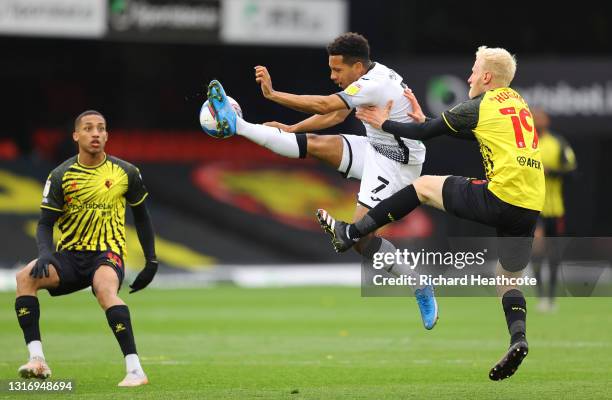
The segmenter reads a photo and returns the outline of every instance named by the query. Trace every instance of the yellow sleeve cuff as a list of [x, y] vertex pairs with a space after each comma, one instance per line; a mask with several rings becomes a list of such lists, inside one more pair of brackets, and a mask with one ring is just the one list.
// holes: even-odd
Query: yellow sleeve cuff
[[54, 211], [63, 212], [63, 210], [62, 209], [58, 209], [53, 207], [43, 205], [39, 206], [42, 208], [49, 209]]
[[445, 113], [442, 113], [442, 117], [447, 126], [453, 131], [457, 133], [458, 131], [450, 125], [450, 124], [447, 120], [444, 114]]
[[144, 195], [138, 202], [134, 203], [129, 203], [128, 201], [128, 204], [132, 207], [136, 206], [140, 204], [145, 200], [148, 195], [148, 192], [144, 194]]

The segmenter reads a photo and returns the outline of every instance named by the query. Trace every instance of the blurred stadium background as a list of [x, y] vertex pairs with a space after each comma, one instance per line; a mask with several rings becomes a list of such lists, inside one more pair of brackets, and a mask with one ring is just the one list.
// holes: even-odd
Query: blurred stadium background
[[[467, 79], [478, 45], [502, 46], [517, 55], [519, 66], [514, 85], [532, 106], [542, 106], [552, 117], [552, 130], [564, 136], [574, 148], [580, 169], [565, 183], [567, 232], [577, 237], [608, 236], [612, 233], [610, 158], [612, 151], [612, 35], [609, 7], [602, 2], [581, 2], [579, 6], [555, 6], [555, 10], [526, 9], [509, 3], [510, 10], [497, 10], [489, 3], [432, 2], [319, 0], [0, 0], [0, 111], [0, 290], [12, 291], [15, 271], [37, 255], [34, 237], [43, 185], [49, 170], [76, 152], [70, 136], [74, 117], [87, 108], [99, 110], [106, 116], [110, 134], [107, 152], [138, 165], [150, 192], [149, 203], [157, 235], [157, 254], [162, 266], [153, 287], [205, 286], [215, 282], [233, 282], [243, 286], [328, 285], [360, 285], [359, 259], [353, 254], [337, 256], [315, 223], [314, 210], [322, 206], [349, 220], [352, 214], [359, 182], [343, 180], [336, 171], [313, 160], [286, 160], [241, 138], [214, 140], [200, 131], [197, 117], [208, 81], [218, 78], [251, 122], [278, 121], [292, 123], [306, 117], [264, 100], [252, 74], [254, 65], [268, 66], [276, 89], [303, 94], [329, 94], [338, 90], [329, 78], [325, 45], [338, 34], [351, 30], [364, 34], [370, 41], [373, 59], [394, 68], [415, 92], [427, 114], [434, 115], [467, 97]], [[279, 299], [293, 292], [263, 292], [266, 300], [246, 308], [254, 314], [237, 316], [230, 324], [222, 312], [235, 313], [258, 292], [246, 294], [222, 288], [220, 294], [144, 295], [164, 311], [167, 304], [181, 308], [194, 297], [208, 303], [211, 327], [168, 328], [167, 335], [192, 334], [189, 344], [227, 331], [236, 335], [273, 329], [281, 331], [284, 322], [293, 321], [297, 333], [339, 318], [343, 309], [335, 309], [334, 288], [315, 292], [301, 291], [295, 299], [296, 315], [289, 308], [277, 310], [272, 324], [262, 328]], [[493, 231], [423, 207], [387, 230], [386, 235], [401, 245], [443, 246], [448, 235], [487, 236]], [[482, 177], [483, 172], [476, 144], [440, 138], [430, 141], [423, 173]], [[11, 309], [10, 293], [5, 293], [6, 306], [1, 319], [8, 359], [0, 364], [3, 378], [21, 358], [21, 337]], [[591, 352], [591, 379], [603, 379], [604, 370], [592, 366], [610, 356], [610, 343], [596, 330], [584, 331], [580, 340]], [[566, 321], [536, 322], [537, 327], [552, 326], [560, 336], [535, 336], [553, 351], [568, 350], [577, 361], [582, 355], [564, 332]], [[143, 318], [137, 336], [149, 351], [160, 343], [159, 336], [147, 336], [147, 328], [160, 332], [159, 314], [146, 314], [147, 302], [133, 299]], [[464, 308], [456, 305], [447, 323], [465, 327], [459, 340], [448, 332], [447, 342], [434, 358], [445, 358], [454, 341], [462, 340], [467, 352], [476, 341], [461, 314]], [[134, 228], [128, 226], [128, 268], [134, 273], [144, 265]], [[567, 299], [566, 306], [575, 325], [594, 323], [598, 319]], [[400, 307], [379, 316], [375, 323], [388, 327], [407, 311]], [[521, 393], [546, 395], [548, 389], [536, 389], [547, 372], [542, 369]], [[359, 319], [360, 305], [331, 328], [340, 332]], [[363, 127], [353, 118], [328, 132], [363, 133]], [[250, 380], [234, 396], [249, 395], [249, 385], [267, 388], [268, 380]], [[363, 397], [378, 396], [376, 386], [361, 369], [357, 377], [370, 383]], [[337, 288], [340, 303], [354, 302], [359, 293]], [[484, 372], [471, 380], [484, 378], [485, 368], [498, 354], [492, 349], [485, 359], [476, 361]], [[500, 313], [495, 333], [500, 341], [490, 348], [499, 349], [505, 339]], [[283, 342], [289, 347], [305, 342], [309, 336], [299, 333]], [[220, 339], [202, 351], [213, 352], [229, 344]], [[344, 345], [361, 347], [376, 334], [364, 333], [363, 343], [357, 340]], [[401, 341], [402, 329], [419, 329], [417, 320], [408, 328], [402, 325], [392, 333]], [[51, 325], [50, 335], [59, 340], [64, 325]], [[162, 357], [144, 362], [176, 369]], [[556, 381], [570, 391], [569, 378], [559, 374]], [[472, 395], [469, 384], [451, 397]], [[312, 325], [299, 322], [298, 313], [311, 316]], [[298, 386], [300, 379], [280, 374], [280, 378]], [[245, 350], [269, 342], [244, 343]], [[189, 358], [191, 354], [183, 349], [173, 356]], [[239, 322], [258, 317], [262, 325]], [[550, 359], [538, 367], [556, 369]], [[226, 365], [240, 364], [241, 352]], [[606, 393], [597, 390], [584, 396], [601, 397]], [[377, 307], [370, 305], [365, 313], [378, 314]], [[458, 373], [465, 367], [443, 365]], [[370, 368], [369, 359], [360, 359], [363, 368]], [[492, 298], [487, 307], [500, 311]], [[341, 396], [341, 385], [330, 396]], [[336, 343], [319, 341], [332, 349]], [[313, 397], [328, 397], [323, 390]], [[82, 316], [95, 308], [94, 301]], [[316, 299], [309, 305], [308, 292]], [[219, 390], [218, 397], [231, 396]]]
[[[253, 77], [252, 68], [258, 64], [269, 66], [275, 88], [304, 94], [333, 93], [337, 89], [329, 79], [325, 44], [347, 29], [362, 33], [371, 40], [372, 58], [396, 69], [418, 96], [427, 113], [433, 115], [466, 98], [468, 74], [477, 45], [505, 46], [518, 56], [519, 68], [514, 84], [533, 106], [541, 106], [551, 114], [553, 129], [566, 137], [576, 151], [580, 171], [566, 183], [567, 231], [578, 236], [605, 236], [612, 232], [612, 220], [608, 154], [612, 151], [612, 66], [610, 32], [603, 9], [592, 7], [558, 11], [554, 19], [532, 10], [534, 19], [490, 20], [459, 5], [384, 2], [373, 11], [370, 2], [329, 1], [233, 0], [220, 1], [98, 0], [3, 0], [0, 6], [1, 83], [3, 120], [0, 129], [0, 270], [12, 269], [35, 257], [34, 231], [43, 181], [54, 166], [75, 152], [70, 136], [73, 118], [84, 109], [98, 109], [106, 115], [111, 135], [107, 152], [139, 165], [148, 186], [163, 273], [203, 271], [221, 279], [228, 277], [223, 266], [349, 263], [358, 261], [354, 256], [337, 257], [314, 222], [313, 211], [322, 205], [349, 219], [352, 214], [358, 182], [343, 180], [335, 171], [312, 160], [298, 161], [283, 159], [243, 139], [215, 140], [200, 132], [197, 117], [205, 86], [213, 77], [222, 81], [228, 92], [240, 102], [247, 120], [295, 122], [305, 117], [264, 100]], [[458, 232], [474, 236], [490, 234], [487, 228], [453, 219], [428, 209], [421, 209], [386, 233], [397, 241], [416, 239], [434, 242]], [[475, 144], [438, 139], [429, 142], [424, 173], [483, 176], [479, 154]], [[128, 266], [139, 269], [143, 262], [135, 235], [131, 230]], [[329, 132], [363, 133], [363, 127], [352, 117]], [[2, 279], [3, 288], [13, 279]]]

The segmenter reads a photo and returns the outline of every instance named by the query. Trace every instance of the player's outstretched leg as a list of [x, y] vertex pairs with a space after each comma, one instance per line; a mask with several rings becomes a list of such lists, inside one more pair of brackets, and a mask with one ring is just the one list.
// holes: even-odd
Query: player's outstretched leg
[[214, 117], [217, 122], [217, 130], [225, 136], [230, 136], [236, 133], [236, 112], [230, 103], [220, 82], [214, 80], [210, 82], [208, 89], [208, 100], [214, 111]]
[[[332, 243], [336, 252], [344, 252], [353, 246], [359, 240], [351, 238], [348, 229], [350, 225], [343, 221], [335, 220], [325, 209], [319, 209], [316, 214], [318, 222], [324, 231], [331, 237]], [[438, 319], [438, 308], [437, 301], [434, 295], [434, 288], [430, 285], [415, 289], [415, 295], [424, 327], [429, 330], [433, 329]]]
[[324, 209], [317, 209], [316, 216], [321, 227], [331, 238], [334, 249], [338, 252], [344, 252], [352, 247], [357, 241], [349, 238], [347, 230], [348, 224], [342, 221], [336, 220]]

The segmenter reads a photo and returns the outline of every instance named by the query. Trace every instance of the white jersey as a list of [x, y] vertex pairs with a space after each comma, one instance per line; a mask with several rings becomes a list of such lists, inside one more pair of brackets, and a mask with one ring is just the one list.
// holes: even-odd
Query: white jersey
[[[375, 63], [366, 74], [350, 85], [343, 91], [338, 93], [350, 109], [362, 106], [376, 106], [384, 108], [387, 104], [392, 99], [393, 103], [389, 118], [389, 120], [408, 123], [413, 121], [406, 113], [412, 110], [410, 103], [403, 95], [405, 85], [401, 76], [394, 71], [379, 63]], [[420, 141], [400, 138], [364, 123], [369, 142], [377, 152], [391, 159], [404, 164], [422, 164], [425, 159], [425, 145]]]

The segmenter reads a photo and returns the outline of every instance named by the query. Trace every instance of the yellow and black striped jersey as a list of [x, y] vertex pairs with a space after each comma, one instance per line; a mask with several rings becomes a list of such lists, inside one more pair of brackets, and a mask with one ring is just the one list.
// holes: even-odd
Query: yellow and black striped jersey
[[92, 251], [110, 250], [125, 257], [126, 252], [125, 217], [126, 201], [131, 207], [141, 204], [148, 194], [138, 169], [130, 163], [108, 155], [99, 165], [91, 167], [79, 164], [78, 155], [68, 159], [50, 173], [44, 188], [41, 208], [63, 212], [57, 223], [62, 236], [57, 245], [57, 250]]
[[541, 211], [544, 203], [545, 191], [545, 178], [538, 145], [538, 137], [533, 124], [533, 119], [527, 103], [517, 92], [510, 88], [496, 88], [488, 91], [479, 96], [461, 103], [441, 115], [452, 131], [460, 133], [471, 132], [479, 143], [486, 175], [489, 181], [488, 188], [491, 192], [506, 203], [533, 210]]
[[541, 214], [544, 217], [560, 217], [564, 216], [565, 212], [563, 197], [563, 174], [572, 171], [576, 168], [576, 158], [572, 149], [564, 139], [549, 132], [546, 132], [540, 136], [539, 145], [542, 155], [542, 160], [546, 176], [546, 195], [544, 205]]

